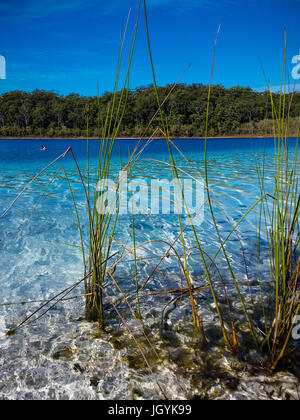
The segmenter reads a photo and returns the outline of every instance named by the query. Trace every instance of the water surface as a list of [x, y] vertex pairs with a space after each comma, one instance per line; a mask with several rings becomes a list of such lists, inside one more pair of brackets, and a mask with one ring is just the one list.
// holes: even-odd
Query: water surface
[[[71, 156], [67, 155], [48, 169], [27, 191], [0, 222], [0, 303], [43, 300], [51, 297], [83, 277], [83, 265], [76, 217], [67, 182], [62, 171], [60, 171], [36, 209], [32, 212], [49, 182], [63, 165], [71, 181], [83, 227], [83, 231], [86, 247], [88, 243], [87, 205], [75, 164]], [[66, 366], [71, 360], [73, 364], [87, 363], [82, 353], [95, 355], [99, 350], [96, 343], [91, 344], [91, 327], [80, 318], [84, 315], [83, 300], [76, 300], [64, 305], [60, 305], [41, 320], [16, 335], [15, 345], [5, 343], [0, 346], [0, 362], [3, 366], [9, 360], [8, 374], [14, 375], [15, 357], [21, 357], [18, 377], [23, 385], [17, 389], [14, 385], [2, 395], [25, 397], [26, 392], [48, 398], [59, 398], [50, 385], [56, 368], [59, 376], [65, 374], [64, 365], [49, 360], [59, 345], [75, 349], [81, 348], [81, 353], [65, 361]], [[274, 186], [274, 139], [214, 139], [208, 141], [208, 172], [209, 182], [215, 201], [214, 208], [219, 231], [224, 239], [232, 227], [260, 196], [256, 167], [257, 160], [265, 159], [266, 186], [271, 193]], [[84, 176], [87, 170], [87, 143], [82, 140], [0, 140], [0, 212], [4, 211], [15, 197], [36, 174], [71, 146]], [[256, 275], [259, 267], [262, 279], [269, 280], [268, 252], [264, 238], [260, 238], [262, 246], [261, 260], [257, 259], [257, 231], [258, 213], [253, 211], [239, 227], [239, 238], [233, 235], [227, 245], [227, 252], [243, 292], [260, 293]], [[93, 361], [94, 365], [106, 372], [103, 381], [108, 383], [107, 393], [101, 395], [108, 398], [132, 397], [131, 393], [138, 378], [133, 378], [129, 387], [119, 381], [131, 372], [130, 362], [125, 368], [114, 348], [103, 339], [102, 348], [108, 345], [106, 355]], [[142, 214], [135, 217], [136, 244], [158, 239], [169, 242], [176, 239], [179, 233], [178, 220], [176, 214]], [[147, 179], [171, 179], [170, 158], [165, 140], [154, 140], [142, 153], [133, 171], [133, 177]], [[174, 143], [185, 154], [186, 161], [174, 147], [175, 162], [181, 169], [196, 178], [204, 177], [204, 140], [175, 139]], [[146, 291], [153, 292], [186, 285], [178, 267], [178, 261], [172, 256], [161, 263], [160, 270], [168, 276], [154, 274]], [[212, 257], [218, 249], [218, 239], [209, 214], [209, 209], [205, 205], [203, 222], [197, 229], [201, 246]], [[186, 228], [185, 241], [188, 250], [191, 274], [196, 286], [204, 284], [204, 272], [191, 228]], [[0, 306], [0, 336], [9, 328], [15, 325], [36, 306], [32, 305]], [[124, 165], [138, 140], [118, 140], [115, 145], [111, 168], [111, 178], [116, 180], [120, 167], [120, 150]], [[135, 281], [133, 259], [130, 255], [117, 268], [116, 276], [121, 287], [129, 293], [135, 291]], [[156, 325], [163, 309], [170, 300], [168, 296], [157, 298], [151, 296], [141, 302], [143, 314]], [[130, 250], [133, 244], [131, 215], [121, 215], [115, 237]], [[154, 242], [139, 248], [138, 255], [154, 266], [166, 250], [166, 244]], [[76, 372], [59, 387], [63, 395], [74, 398], [81, 383]], [[96, 173], [98, 158], [98, 141], [94, 140], [89, 143], [90, 174]], [[198, 296], [209, 323], [216, 318], [209, 308], [212, 302], [208, 292]], [[179, 398], [185, 395], [169, 377], [168, 369], [163, 367], [159, 375], [162, 382], [170, 380], [169, 386]], [[179, 326], [182, 319], [190, 317], [189, 307], [183, 304], [181, 312], [170, 313], [170, 319]], [[226, 269], [226, 264], [220, 255], [218, 263], [230, 292], [235, 293]], [[138, 278], [141, 285], [151, 272], [150, 267], [138, 262]], [[46, 365], [40, 372], [32, 360], [43, 353]], [[85, 379], [86, 398], [95, 398], [94, 389]], [[26, 385], [26, 375], [30, 368], [39, 379], [33, 380]], [[111, 327], [120, 325], [116, 315], [111, 311], [109, 323]], [[118, 295], [116, 288], [108, 284], [110, 296]], [[175, 245], [181, 256], [180, 241]], [[47, 151], [41, 151], [41, 144], [47, 145]], [[110, 364], [111, 357], [116, 358], [114, 367]], [[105, 385], [100, 381], [98, 395]], [[182, 379], [182, 386], [188, 388], [186, 380]], [[149, 391], [146, 397], [158, 397]], [[291, 145], [292, 150], [296, 142], [292, 138]], [[221, 286], [216, 283], [216, 287], [222, 293]], [[79, 288], [75, 293], [80, 294], [83, 288]], [[126, 313], [126, 305], [120, 306]], [[83, 345], [85, 334], [87, 346]], [[138, 149], [143, 149], [144, 141]], [[92, 180], [90, 188], [95, 188]], [[75, 384], [71, 390], [70, 383]]]

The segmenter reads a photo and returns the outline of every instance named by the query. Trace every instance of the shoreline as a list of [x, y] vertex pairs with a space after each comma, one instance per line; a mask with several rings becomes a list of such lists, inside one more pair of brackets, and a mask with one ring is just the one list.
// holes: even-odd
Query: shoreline
[[[0, 137], [0, 141], [3, 140], [87, 140], [87, 137], [42, 137], [38, 136], [18, 137], [10, 136], [8, 137]], [[255, 139], [274, 138], [274, 134], [269, 134], [265, 135], [243, 135], [221, 136], [207, 137], [207, 139]], [[205, 140], [205, 137], [184, 137], [178, 136], [176, 139], [191, 140], [195, 139], [196, 140]], [[118, 137], [114, 140], [139, 140], [139, 137]], [[164, 137], [153, 137], [152, 140], [164, 140]], [[90, 137], [89, 140], [99, 140], [99, 137]], [[298, 135], [293, 134], [288, 137], [293, 137], [297, 138]], [[176, 138], [172, 136], [170, 137], [174, 140]], [[148, 136], [143, 139], [148, 140]]]

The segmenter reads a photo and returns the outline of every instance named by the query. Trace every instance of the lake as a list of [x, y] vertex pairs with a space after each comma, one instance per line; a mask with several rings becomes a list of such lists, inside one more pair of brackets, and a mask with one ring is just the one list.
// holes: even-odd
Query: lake
[[[143, 386], [143, 398], [157, 398], [160, 393], [148, 384], [149, 378], [141, 368], [134, 350], [131, 354], [118, 338], [124, 334], [126, 344], [131, 340], [126, 331], [121, 332], [120, 321], [107, 301], [108, 314], [106, 335], [93, 340], [97, 327], [84, 321], [84, 301], [80, 298], [60, 304], [35, 323], [30, 324], [8, 341], [0, 342], [0, 366], [12, 382], [0, 384], [0, 397], [39, 398], [133, 398], [139, 387]], [[62, 170], [58, 171], [63, 166], [71, 182], [82, 224], [85, 244], [88, 248], [88, 211], [84, 193], [73, 158], [69, 154], [49, 168], [27, 190], [0, 222], [0, 337], [39, 305], [33, 302], [29, 305], [9, 305], [25, 301], [38, 301], [50, 298], [83, 277], [83, 266], [76, 215], [67, 181]], [[265, 184], [271, 195], [274, 186], [274, 139], [208, 139], [208, 175], [217, 225], [222, 239], [226, 238], [231, 229], [259, 198], [260, 193], [256, 163], [265, 159]], [[85, 178], [87, 173], [87, 145], [85, 140], [0, 140], [0, 214], [4, 211], [31, 179], [52, 161], [71, 147]], [[259, 295], [258, 269], [263, 281], [268, 281], [270, 275], [267, 243], [263, 234], [259, 239], [262, 251], [259, 259], [257, 254], [259, 209], [249, 214], [239, 227], [238, 236], [232, 235], [225, 246], [235, 274], [245, 295]], [[154, 267], [166, 250], [166, 242], [174, 242], [179, 234], [178, 217], [171, 206], [169, 211], [163, 211], [164, 193], [163, 189], [159, 200], [154, 207], [149, 200], [136, 204], [138, 208], [134, 217], [136, 244], [148, 243], [139, 248], [138, 256]], [[186, 286], [176, 258], [171, 256], [161, 263], [160, 269], [165, 275], [155, 273], [144, 292], [150, 296], [141, 299], [141, 311], [157, 330], [163, 312], [172, 297], [164, 295], [156, 296], [156, 292]], [[163, 180], [163, 185], [172, 179], [169, 153], [165, 140], [153, 140], [142, 152], [132, 172], [133, 179], [145, 180], [143, 186], [136, 189], [137, 194], [144, 186]], [[204, 177], [204, 139], [176, 139], [173, 146], [174, 158], [182, 179], [192, 179], [200, 185]], [[159, 381], [171, 391], [174, 398], [188, 397], [189, 381], [184, 375], [174, 376], [174, 367], [189, 366], [196, 352], [188, 346], [184, 355], [177, 351], [175, 335], [163, 351], [174, 355], [156, 373]], [[194, 220], [201, 246], [207, 255], [214, 257], [219, 248], [218, 238], [206, 203], [199, 219]], [[191, 275], [196, 287], [204, 284], [205, 274], [192, 229], [188, 226], [184, 235]], [[138, 140], [116, 140], [111, 164], [110, 178], [116, 181]], [[183, 343], [191, 337], [188, 331], [191, 315], [188, 302], [180, 302], [178, 310], [170, 311], [167, 322], [168, 326], [175, 325]], [[116, 243], [114, 248], [119, 257], [125, 249], [132, 249], [132, 214], [120, 214], [114, 237], [125, 247]], [[117, 268], [115, 276], [120, 286], [130, 297], [136, 289], [133, 255], [128, 255]], [[218, 322], [212, 310], [213, 304], [209, 291], [202, 291], [197, 297], [204, 322], [210, 328]], [[95, 177], [98, 159], [98, 140], [91, 140], [89, 144], [91, 191], [96, 187]], [[224, 257], [220, 253], [216, 262], [231, 295], [236, 296]], [[152, 272], [151, 267], [138, 260], [137, 268], [140, 286]], [[115, 286], [108, 283], [109, 296], [119, 301], [119, 293]], [[124, 301], [119, 308], [135, 329]], [[178, 240], [174, 248], [182, 255], [182, 245]], [[222, 283], [216, 280], [216, 290], [222, 295]], [[294, 151], [297, 139], [290, 139], [290, 148]], [[186, 214], [182, 219], [184, 225], [190, 222]], [[72, 295], [84, 293], [80, 286]], [[217, 278], [218, 272], [212, 267], [212, 275]], [[41, 151], [42, 144], [47, 146], [47, 151]], [[144, 140], [138, 150], [143, 150]], [[191, 203], [196, 199], [191, 194]], [[161, 242], [150, 242], [159, 238]]]

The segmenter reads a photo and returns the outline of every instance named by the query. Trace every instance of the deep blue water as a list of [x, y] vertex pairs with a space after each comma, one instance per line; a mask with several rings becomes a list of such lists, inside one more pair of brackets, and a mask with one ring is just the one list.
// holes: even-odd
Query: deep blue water
[[[54, 159], [61, 154], [70, 146], [78, 159], [86, 159], [86, 140], [35, 140], [29, 140], [17, 139], [15, 140], [0, 140], [1, 155], [0, 160], [1, 168], [5, 165], [15, 164], [26, 165], [35, 165], [35, 169], [39, 167], [39, 163], [47, 163]], [[226, 153], [252, 153], [253, 150], [262, 152], [265, 147], [272, 153], [274, 145], [274, 139], [270, 138], [266, 139], [256, 138], [258, 139], [216, 139], [208, 140], [208, 151], [210, 155]], [[175, 139], [174, 142], [185, 154], [191, 157], [200, 153], [204, 153], [204, 140], [190, 139]], [[165, 140], [155, 140], [151, 143], [151, 147], [146, 148], [143, 154], [147, 156], [166, 155], [168, 154], [167, 146]], [[128, 155], [128, 149], [132, 152], [138, 141], [134, 139], [128, 140], [116, 140], [114, 150], [114, 155], [119, 156], [119, 146], [123, 157]], [[97, 156], [98, 144], [98, 140], [90, 140], [91, 155]], [[41, 153], [41, 145], [46, 145], [48, 149], [46, 153]], [[146, 139], [140, 143], [139, 151], [146, 143]], [[292, 139], [290, 144], [295, 144], [296, 140]]]

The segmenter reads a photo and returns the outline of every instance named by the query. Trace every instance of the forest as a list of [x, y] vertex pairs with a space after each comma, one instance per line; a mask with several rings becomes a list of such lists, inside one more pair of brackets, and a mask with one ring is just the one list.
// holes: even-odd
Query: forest
[[[81, 96], [74, 93], [64, 96], [51, 91], [36, 90], [31, 93], [20, 91], [12, 91], [0, 95], [0, 137], [57, 137], [66, 138], [87, 136], [87, 120], [89, 137], [102, 138], [108, 107], [113, 103], [113, 94], [108, 92], [100, 96], [91, 97]], [[237, 135], [244, 136], [272, 135], [273, 129], [271, 99], [269, 92], [259, 92], [239, 86], [227, 89], [220, 85], [214, 85], [212, 89], [209, 112], [208, 135], [212, 137]], [[201, 84], [194, 84], [190, 85], [178, 84], [163, 105], [164, 116], [167, 118], [170, 135], [174, 137], [203, 137], [205, 133], [208, 87]], [[124, 98], [126, 104], [122, 118], [118, 115], [116, 123], [120, 125], [118, 137], [138, 137], [142, 135], [151, 135], [159, 123], [159, 118], [154, 120], [149, 127], [149, 122], [157, 110], [154, 87], [151, 85], [130, 90]], [[300, 93], [287, 94], [285, 101], [286, 114], [290, 113], [290, 135], [298, 135], [299, 130], [300, 102]], [[157, 89], [162, 103], [172, 88], [171, 84]], [[274, 92], [273, 97], [275, 104], [279, 107], [280, 95]], [[122, 93], [118, 92], [117, 97]]]

